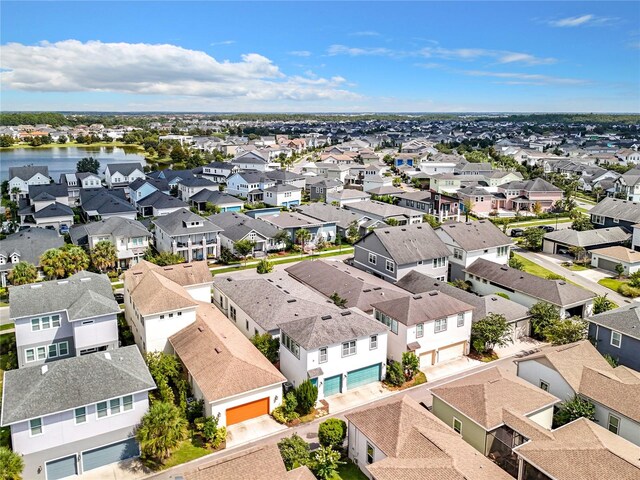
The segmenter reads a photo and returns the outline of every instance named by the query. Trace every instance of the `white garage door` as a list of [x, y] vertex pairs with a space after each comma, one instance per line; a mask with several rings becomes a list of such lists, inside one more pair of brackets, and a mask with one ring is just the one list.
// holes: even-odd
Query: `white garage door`
[[420, 363], [420, 368], [425, 368], [433, 365], [433, 351], [429, 351], [427, 352], [421, 353], [419, 357]]
[[438, 352], [438, 363], [440, 363], [462, 357], [464, 354], [464, 342], [456, 345], [441, 348]]
[[523, 320], [516, 323], [514, 329], [514, 340], [518, 340], [529, 335], [529, 327], [530, 323], [529, 320]]

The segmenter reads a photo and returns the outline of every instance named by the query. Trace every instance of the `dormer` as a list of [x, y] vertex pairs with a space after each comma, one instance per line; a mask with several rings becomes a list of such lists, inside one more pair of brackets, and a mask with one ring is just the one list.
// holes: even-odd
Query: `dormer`
[[6, 264], [7, 257], [3, 254], [0, 254], [0, 265], [2, 265]]
[[203, 226], [203, 222], [201, 221], [189, 221], [187, 222], [183, 222], [186, 229], [187, 228], [192, 228], [201, 227]]
[[[16, 264], [20, 262], [20, 257], [19, 253], [15, 252], [13, 253], [12, 253], [10, 257], [11, 259], [11, 263], [12, 263]], [[3, 261], [2, 263], [4, 263]]]

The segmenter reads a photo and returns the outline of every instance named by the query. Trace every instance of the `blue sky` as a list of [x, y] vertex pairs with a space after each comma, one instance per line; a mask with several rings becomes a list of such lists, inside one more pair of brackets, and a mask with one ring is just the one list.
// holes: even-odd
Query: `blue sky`
[[1, 110], [198, 111], [288, 112], [492, 112], [640, 112], [640, 2], [296, 2], [53, 2], [1, 1], [0, 63], [2, 82]]

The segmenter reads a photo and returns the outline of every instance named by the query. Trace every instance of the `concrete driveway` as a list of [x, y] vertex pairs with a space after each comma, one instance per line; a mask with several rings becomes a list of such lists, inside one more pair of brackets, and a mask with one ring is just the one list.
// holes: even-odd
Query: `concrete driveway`
[[0, 325], [3, 325], [11, 323], [10, 321], [9, 312], [9, 306], [3, 306], [5, 307], [0, 307]]
[[253, 441], [257, 438], [265, 437], [281, 431], [287, 430], [287, 427], [277, 422], [270, 415], [262, 415], [262, 416], [252, 419], [227, 427], [227, 449]]
[[455, 375], [473, 368], [483, 365], [484, 363], [465, 356], [461, 358], [448, 361], [421, 369], [421, 371], [426, 375], [428, 383], [436, 380]]
[[77, 477], [79, 480], [132, 480], [142, 478], [148, 475], [152, 472], [145, 468], [140, 461], [136, 458], [91, 470]]
[[329, 413], [332, 415], [358, 406], [371, 401], [380, 399], [392, 395], [393, 392], [385, 388], [381, 382], [375, 382], [350, 390], [344, 393], [333, 395], [324, 399], [329, 405]]

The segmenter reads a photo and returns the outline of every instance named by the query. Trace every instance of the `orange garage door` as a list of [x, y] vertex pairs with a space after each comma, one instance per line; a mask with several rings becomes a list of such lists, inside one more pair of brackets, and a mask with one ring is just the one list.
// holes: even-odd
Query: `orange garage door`
[[269, 397], [235, 407], [227, 409], [226, 414], [226, 425], [228, 426], [269, 413]]

